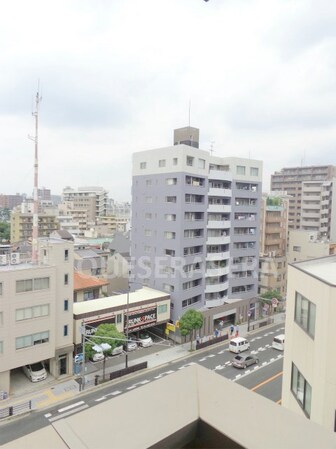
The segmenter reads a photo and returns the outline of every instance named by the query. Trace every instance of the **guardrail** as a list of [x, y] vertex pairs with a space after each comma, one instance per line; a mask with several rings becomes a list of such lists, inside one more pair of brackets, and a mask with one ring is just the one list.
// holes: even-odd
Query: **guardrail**
[[112, 380], [123, 376], [140, 370], [145, 369], [147, 368], [148, 364], [148, 362], [147, 361], [132, 366], [115, 371], [111, 372], [110, 375], [110, 380]]
[[215, 344], [226, 340], [228, 339], [228, 334], [225, 334], [225, 335], [217, 337], [212, 338], [207, 341], [200, 343], [196, 343], [196, 350], [204, 348]]
[[32, 401], [30, 400], [25, 402], [11, 406], [5, 407], [0, 409], [0, 419], [3, 419], [11, 416], [18, 415], [25, 412], [30, 411], [32, 408]]

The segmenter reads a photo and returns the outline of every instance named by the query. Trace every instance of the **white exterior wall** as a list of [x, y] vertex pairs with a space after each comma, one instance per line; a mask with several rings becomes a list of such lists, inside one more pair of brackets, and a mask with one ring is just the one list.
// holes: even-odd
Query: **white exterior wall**
[[[288, 277], [286, 322], [286, 337], [282, 394], [282, 405], [300, 414], [304, 414], [291, 390], [291, 368], [293, 362], [310, 385], [312, 389], [311, 412], [310, 419], [333, 432], [334, 426], [336, 403], [336, 360], [334, 356], [335, 352], [336, 330], [335, 322], [336, 312], [336, 288], [299, 270], [293, 266], [289, 266]], [[313, 339], [294, 321], [295, 305], [295, 295], [296, 291], [316, 305], [315, 339]]]
[[[329, 255], [330, 244], [328, 242], [324, 242], [317, 239], [317, 233], [310, 231], [292, 230], [289, 232], [288, 257], [288, 263], [303, 261], [327, 256]], [[294, 251], [294, 247], [299, 247], [300, 251]]]

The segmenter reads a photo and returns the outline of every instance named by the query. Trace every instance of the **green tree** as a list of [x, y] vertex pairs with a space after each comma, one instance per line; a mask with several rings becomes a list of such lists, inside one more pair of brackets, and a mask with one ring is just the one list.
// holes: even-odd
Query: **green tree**
[[10, 224], [6, 222], [1, 222], [0, 220], [0, 242], [5, 241], [9, 241], [10, 239]]
[[202, 313], [194, 309], [190, 309], [184, 313], [184, 315], [180, 318], [179, 323], [180, 332], [182, 336], [190, 335], [190, 341], [191, 345], [190, 350], [192, 350], [192, 343], [194, 339], [194, 334], [196, 330], [201, 328], [203, 324], [203, 317]]
[[107, 343], [111, 346], [110, 350], [105, 353], [108, 355], [111, 353], [114, 348], [123, 344], [126, 338], [124, 334], [118, 331], [114, 324], [105, 323], [98, 326], [96, 332], [94, 336], [90, 337], [90, 342], [85, 343], [85, 352], [86, 358], [90, 358], [96, 352], [92, 348], [95, 344], [99, 345], [103, 343]]
[[282, 298], [281, 294], [276, 290], [269, 290], [261, 295], [260, 294], [261, 298], [269, 299], [276, 298], [279, 300], [283, 299]]

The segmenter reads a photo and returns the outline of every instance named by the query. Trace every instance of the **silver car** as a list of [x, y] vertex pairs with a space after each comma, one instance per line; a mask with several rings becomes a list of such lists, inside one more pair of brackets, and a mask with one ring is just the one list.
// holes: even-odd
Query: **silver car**
[[260, 363], [259, 362], [259, 359], [252, 355], [239, 355], [235, 356], [232, 362], [232, 365], [237, 368], [246, 368], [251, 365]]

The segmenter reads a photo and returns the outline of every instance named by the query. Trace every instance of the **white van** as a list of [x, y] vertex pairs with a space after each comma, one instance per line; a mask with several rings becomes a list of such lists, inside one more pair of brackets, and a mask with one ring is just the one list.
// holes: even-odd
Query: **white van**
[[242, 337], [238, 337], [231, 339], [229, 345], [229, 351], [236, 353], [239, 353], [248, 350], [250, 347], [249, 341]]
[[278, 335], [273, 338], [272, 347], [275, 349], [283, 351], [284, 349], [285, 339], [285, 335], [283, 334], [279, 334], [281, 335]]

